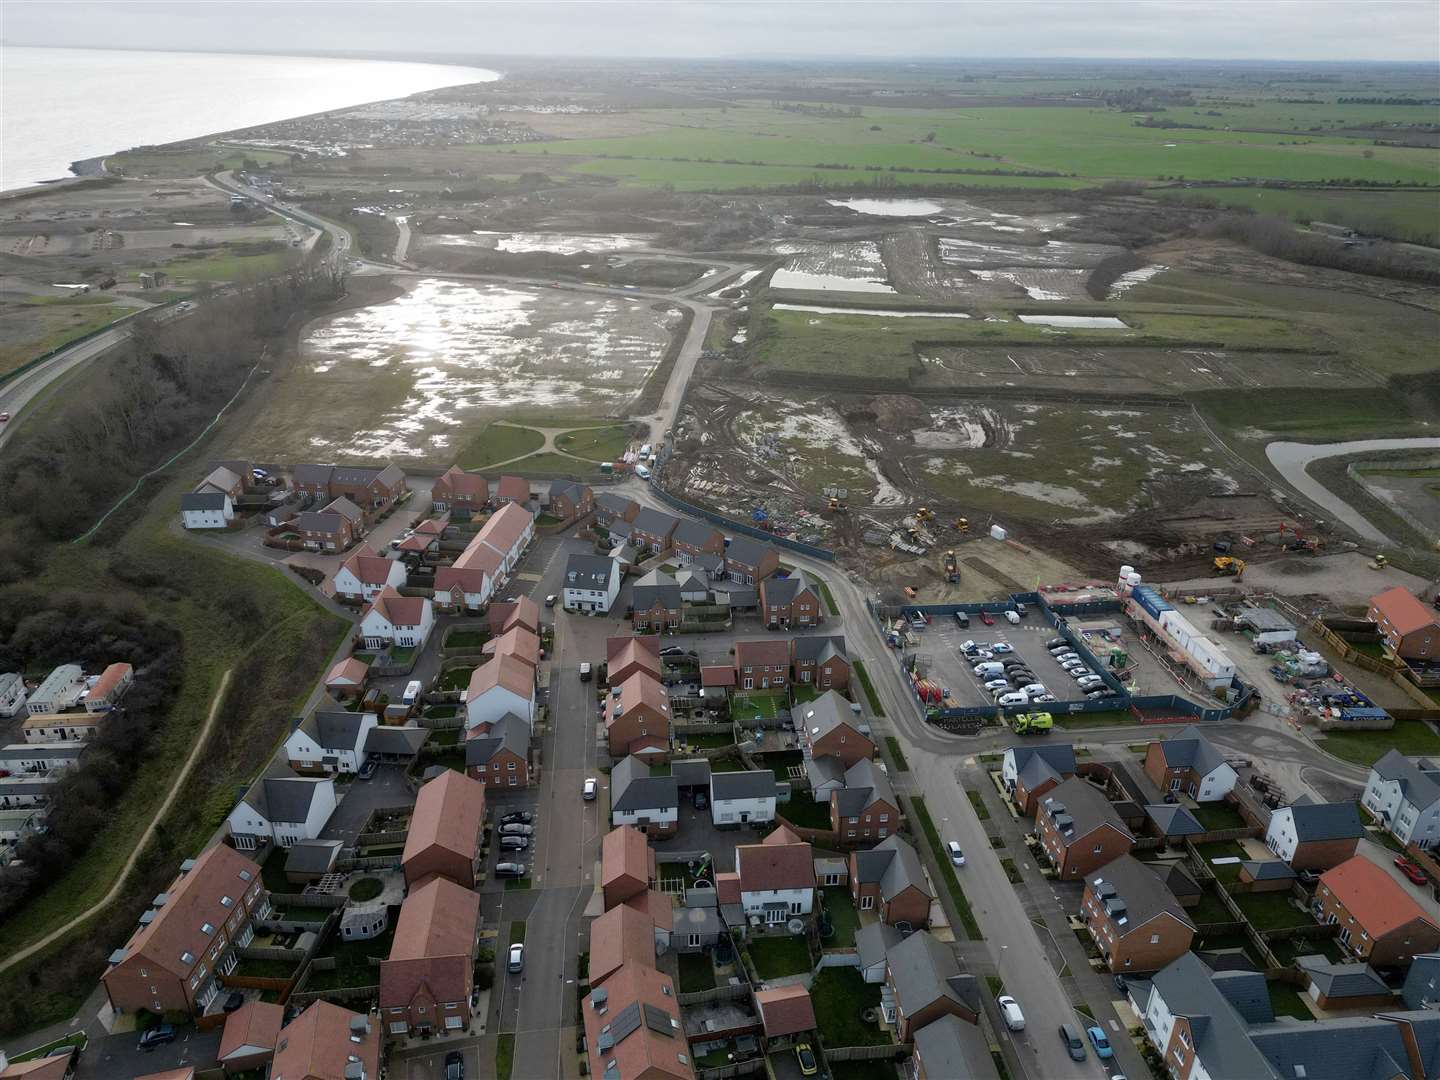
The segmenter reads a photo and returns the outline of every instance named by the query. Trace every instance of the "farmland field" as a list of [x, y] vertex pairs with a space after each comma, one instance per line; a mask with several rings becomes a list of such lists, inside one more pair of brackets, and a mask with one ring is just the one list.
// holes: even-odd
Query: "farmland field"
[[1247, 208], [1257, 212], [1288, 217], [1299, 222], [1322, 221], [1402, 240], [1433, 245], [1440, 241], [1440, 191], [1326, 190], [1318, 191], [1248, 187], [1233, 187], [1180, 192], [1165, 191], [1156, 196], [1166, 200]]

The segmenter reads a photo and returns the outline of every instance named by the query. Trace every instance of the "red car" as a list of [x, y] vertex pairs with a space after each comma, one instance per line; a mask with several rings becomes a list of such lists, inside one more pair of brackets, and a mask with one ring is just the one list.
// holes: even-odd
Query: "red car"
[[994, 618], [987, 612], [982, 612], [980, 616], [984, 625], [989, 626], [994, 625]]
[[1394, 861], [1394, 865], [1413, 883], [1419, 885], [1425, 885], [1429, 882], [1423, 871], [1414, 863], [1402, 856], [1397, 856]]

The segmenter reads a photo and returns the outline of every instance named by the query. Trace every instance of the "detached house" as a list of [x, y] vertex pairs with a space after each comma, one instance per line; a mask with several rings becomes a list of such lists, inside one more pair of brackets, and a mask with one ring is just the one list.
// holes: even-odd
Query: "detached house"
[[759, 594], [762, 622], [771, 627], [817, 625], [823, 617], [819, 592], [802, 571], [795, 570], [786, 578], [770, 577], [760, 581]]
[[788, 685], [790, 670], [790, 644], [782, 639], [738, 640], [734, 647], [735, 686], [744, 691], [754, 690], [783, 689]]
[[947, 1015], [953, 1015], [970, 1024], [977, 1023], [981, 1008], [979, 987], [975, 976], [962, 973], [955, 952], [924, 930], [919, 930], [888, 950], [886, 982], [880, 1004], [888, 1022], [894, 1024], [901, 1040], [909, 1041], [923, 1028]]
[[562, 605], [565, 610], [601, 614], [608, 613], [618, 596], [622, 577], [618, 560], [602, 556], [571, 554], [568, 559], [562, 589]]
[[1408, 965], [1415, 956], [1440, 950], [1440, 927], [1395, 879], [1365, 856], [1356, 855], [1321, 875], [1312, 901], [1318, 922], [1340, 925], [1339, 940], [1358, 959], [1377, 967], [1396, 967]]
[[362, 613], [360, 624], [360, 634], [367, 648], [378, 649], [395, 646], [417, 648], [423, 647], [428, 639], [434, 623], [432, 603], [428, 597], [403, 597], [394, 587], [386, 585], [382, 588]]
[[1423, 849], [1433, 848], [1440, 839], [1440, 767], [1423, 757], [1412, 761], [1393, 748], [1373, 765], [1362, 798], [1362, 803], [1375, 819], [1402, 844], [1413, 844]]
[[421, 786], [416, 799], [402, 856], [402, 866], [407, 886], [414, 889], [436, 874], [469, 890], [474, 887], [482, 863], [486, 794], [485, 786], [454, 769], [447, 769], [439, 776]]
[[1002, 780], [1023, 815], [1033, 818], [1040, 798], [1075, 774], [1076, 761], [1073, 748], [1070, 744], [1051, 744], [1043, 746], [1014, 746], [1006, 749], [1002, 762]]
[[530, 485], [528, 480], [518, 476], [508, 475], [499, 477], [494, 493], [494, 500], [499, 507], [508, 504], [523, 504], [528, 502], [531, 497]]
[[672, 535], [672, 544], [681, 565], [689, 565], [698, 557], [705, 555], [723, 555], [725, 547], [723, 534], [714, 525], [685, 518], [676, 526]]
[[1271, 816], [1265, 836], [1266, 845], [1294, 870], [1328, 870], [1353, 856], [1364, 830], [1355, 802], [1320, 803], [1303, 796], [1290, 806], [1278, 808]]
[[599, 495], [594, 498], [597, 526], [608, 529], [616, 520], [631, 523], [640, 510], [639, 504], [625, 496], [607, 492]]
[[732, 538], [725, 551], [725, 574], [730, 580], [742, 585], [755, 586], [779, 570], [779, 554], [774, 545], [743, 535], [738, 535]]
[[353, 656], [337, 663], [326, 676], [325, 687], [328, 692], [340, 700], [361, 696], [368, 676], [369, 665]]
[[337, 804], [333, 778], [296, 777], [283, 764], [273, 766], [252, 784], [229, 815], [228, 823], [236, 848], [243, 851], [254, 850], [268, 840], [287, 848], [299, 841], [318, 839]]
[[674, 834], [678, 827], [679, 806], [678, 783], [674, 776], [651, 776], [648, 764], [639, 757], [628, 755], [613, 767], [610, 778], [611, 810], [612, 827], [631, 826], [650, 836], [663, 838]]
[[863, 844], [885, 839], [898, 829], [900, 818], [899, 804], [885, 772], [871, 759], [865, 758], [846, 769], [843, 788], [831, 792], [831, 829], [844, 844]]
[[472, 728], [466, 734], [464, 745], [466, 773], [491, 789], [528, 787], [530, 782], [529, 748], [531, 739], [531, 729], [529, 723], [514, 714], [507, 714], [487, 727]]
[[892, 925], [903, 922], [914, 928], [922, 928], [928, 925], [933, 897], [919, 857], [912, 846], [899, 835], [891, 835], [871, 849], [852, 851], [849, 856], [849, 890], [856, 909], [862, 911], [875, 910], [883, 924]]
[[592, 489], [588, 486], [570, 480], [556, 480], [551, 483], [548, 494], [549, 508], [551, 515], [566, 523], [589, 514], [594, 509], [594, 498]]
[[466, 472], [457, 465], [452, 467], [434, 482], [431, 494], [433, 508], [441, 512], [466, 511], [472, 514], [484, 508], [489, 502], [489, 481], [480, 474]]
[[627, 964], [655, 968], [656, 945], [653, 921], [644, 910], [624, 904], [620, 904], [606, 911], [590, 924], [588, 978], [591, 988], [602, 987], [608, 978]]
[[198, 493], [221, 493], [232, 499], [239, 499], [245, 490], [245, 478], [236, 471], [222, 465], [216, 467], [194, 490]]
[[279, 1032], [268, 1076], [277, 1080], [379, 1080], [382, 1034], [373, 1029], [369, 1017], [323, 1000], [316, 1000]]
[[601, 886], [606, 910], [646, 894], [652, 882], [657, 881], [655, 852], [649, 845], [644, 834], [632, 827], [615, 827], [602, 838], [602, 865]]
[[235, 518], [233, 498], [225, 492], [197, 492], [183, 493], [180, 498], [180, 508], [183, 527], [187, 529], [222, 529], [230, 527]]
[[1076, 880], [1084, 878], [1114, 859], [1130, 852], [1134, 839], [1102, 792], [1080, 777], [1073, 777], [1056, 787], [1041, 800], [1036, 817], [1038, 834], [1043, 848], [1062, 880]]
[[379, 965], [379, 1011], [388, 1032], [398, 1036], [464, 1032], [468, 1029], [480, 924], [480, 895], [438, 874], [411, 890], [401, 906], [389, 957]]
[[990, 1051], [989, 1039], [976, 1024], [968, 1023], [956, 1015], [946, 1014], [919, 1030], [913, 1038], [914, 1049], [909, 1071], [910, 1080], [951, 1080], [961, 1077], [971, 1080], [998, 1080], [999, 1074]]
[[264, 918], [270, 912], [258, 864], [225, 845], [221, 843], [182, 863], [178, 877], [154, 901], [129, 940], [112, 954], [101, 981], [115, 1012], [179, 1012], [198, 1016], [207, 1012], [222, 992], [215, 976], [232, 972], [239, 961], [234, 949], [248, 945], [253, 938], [252, 919]]
[[640, 635], [632, 637], [611, 637], [606, 640], [607, 658], [607, 683], [611, 686], [619, 686], [636, 672], [643, 672], [658, 681], [662, 673], [662, 663], [659, 656], [660, 640], [657, 635]]
[[361, 534], [360, 521], [363, 517], [357, 507], [345, 500], [336, 500], [319, 511], [305, 511], [296, 515], [290, 526], [308, 549], [335, 552], [344, 551]]
[[1144, 764], [1144, 773], [1162, 791], [1182, 792], [1199, 802], [1222, 800], [1232, 790], [1238, 777], [1236, 772], [1196, 726], [1191, 725], [1170, 739], [1149, 743]]
[[835, 757], [846, 767], [875, 756], [875, 743], [859, 730], [859, 721], [849, 702], [833, 689], [822, 694], [813, 701], [796, 707], [792, 712], [792, 719], [806, 758]]
[[464, 697], [467, 729], [487, 731], [508, 716], [514, 716], [523, 722], [529, 730], [533, 728], [536, 707], [535, 670], [516, 656], [500, 655], [474, 669]]
[[614, 758], [627, 754], [639, 754], [650, 759], [663, 760], [669, 749], [672, 723], [668, 693], [661, 683], [645, 673], [636, 673], [615, 688], [606, 707], [605, 724], [608, 750]]
[[638, 633], [649, 631], [657, 633], [678, 628], [681, 622], [683, 601], [679, 584], [673, 577], [658, 570], [652, 570], [637, 581], [632, 590], [632, 618], [634, 630]]
[[1087, 878], [1079, 912], [1111, 973], [1150, 972], [1158, 970], [1189, 950], [1196, 928], [1179, 902], [1158, 874], [1129, 854], [1119, 856]]
[[377, 716], [373, 713], [352, 712], [339, 708], [334, 701], [326, 703], [303, 719], [285, 740], [285, 750], [291, 769], [301, 773], [345, 774], [358, 772], [367, 759], [365, 747], [370, 730], [377, 725]]
[[639, 549], [659, 553], [671, 549], [673, 535], [679, 524], [679, 518], [648, 507], [642, 507], [631, 523], [630, 541]]
[[1440, 612], [1427, 607], [1408, 590], [1401, 586], [1396, 586], [1372, 597], [1369, 603], [1368, 618], [1375, 623], [1387, 646], [1394, 655], [1405, 660], [1428, 660], [1440, 658]]
[[711, 818], [716, 827], [763, 824], [775, 820], [777, 797], [779, 790], [773, 770], [763, 769], [753, 771], [711, 772], [709, 777]]
[[834, 689], [841, 691], [848, 689], [851, 669], [846, 650], [846, 642], [844, 636], [802, 636], [791, 640], [791, 657], [792, 679], [796, 684], [813, 686], [820, 690]]
[[768, 928], [785, 924], [792, 918], [809, 916], [813, 913], [816, 885], [812, 846], [800, 840], [793, 831], [783, 825], [768, 834], [760, 844], [739, 845], [735, 848], [736, 872], [716, 874], [716, 886], [720, 905], [739, 904], [745, 917], [760, 916]]
[[406, 585], [407, 573], [403, 563], [383, 557], [368, 545], [362, 544], [345, 560], [335, 574], [334, 589], [338, 598], [352, 602], [370, 602], [387, 586], [396, 590]]

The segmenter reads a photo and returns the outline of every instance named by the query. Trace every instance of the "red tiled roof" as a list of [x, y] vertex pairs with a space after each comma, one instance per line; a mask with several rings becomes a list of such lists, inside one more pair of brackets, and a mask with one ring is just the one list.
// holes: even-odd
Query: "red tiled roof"
[[[680, 1012], [672, 979], [654, 969], [636, 964], [626, 964], [606, 981], [606, 1006], [603, 1013], [587, 998], [582, 1004], [588, 1051], [590, 1075], [598, 1079], [606, 1075], [606, 1063], [613, 1060], [615, 1065], [614, 1075], [623, 1078], [647, 1077], [656, 1080], [664, 1076], [692, 1080], [694, 1073], [689, 1061], [690, 1049], [680, 1018]], [[636, 1026], [627, 1028], [613, 1045], [601, 1051], [600, 1030], [630, 1005], [641, 1005], [642, 1021]]]
[[538, 636], [522, 626], [516, 625], [501, 635], [486, 642], [482, 649], [484, 655], [499, 656], [513, 656], [523, 661], [532, 668], [538, 667], [540, 659], [540, 644]]
[[[492, 579], [496, 576], [504, 562], [503, 555], [487, 545], [478, 534], [467, 545], [465, 549], [454, 561], [451, 568], [459, 570], [484, 570]], [[444, 568], [437, 571], [437, 584], [440, 575], [446, 572]]]
[[784, 639], [741, 640], [735, 643], [735, 666], [742, 669], [747, 666], [776, 666], [788, 669], [790, 661], [790, 642]]
[[1396, 632], [1402, 636], [1435, 624], [1440, 623], [1440, 613], [1430, 610], [1408, 590], [1401, 586], [1395, 586], [1371, 598], [1370, 603], [1394, 628]]
[[381, 1034], [376, 1024], [367, 1020], [367, 1027], [357, 1031], [351, 1028], [352, 1019], [363, 1015], [324, 1001], [315, 1001], [281, 1031], [270, 1075], [287, 1080], [345, 1080], [347, 1066], [354, 1057], [363, 1066], [365, 1078], [378, 1077]]
[[217, 1059], [223, 1063], [229, 1057], [239, 1052], [241, 1057], [247, 1057], [261, 1049], [274, 1050], [284, 1020], [284, 1008], [277, 1004], [252, 1000], [226, 1018]]
[[425, 605], [428, 601], [423, 597], [404, 597], [392, 586], [386, 585], [376, 596], [365, 612], [376, 610], [394, 626], [417, 626], [421, 624]]
[[627, 899], [622, 903], [648, 915], [653, 926], [665, 931], [671, 931], [673, 927], [674, 905], [670, 896], [655, 889], [651, 889]]
[[627, 715], [637, 708], [647, 706], [664, 717], [670, 717], [668, 693], [660, 682], [646, 672], [636, 671], [619, 686], [618, 708], [613, 710], [607, 718], [607, 727], [619, 718]]
[[393, 564], [390, 560], [378, 554], [368, 545], [362, 544], [343, 562], [342, 567], [349, 570], [358, 580], [364, 584], [375, 586], [383, 586], [388, 580]]
[[[655, 669], [659, 670], [660, 664], [659, 660], [660, 638], [657, 634], [610, 637], [606, 638], [607, 660], [609, 667], [618, 667], [617, 661], [627, 662], [642, 653], [653, 659]], [[621, 661], [621, 654], [625, 655]]]
[[479, 918], [480, 898], [476, 893], [437, 875], [410, 892], [401, 906], [389, 957], [380, 967], [379, 994], [381, 1008], [406, 1006], [424, 984], [438, 1001], [457, 1001], [468, 992]]
[[1320, 884], [1327, 887], [1372, 938], [1378, 938], [1418, 918], [1424, 919], [1434, 927], [1435, 922], [1386, 871], [1362, 855], [1356, 855], [1321, 875]]
[[752, 845], [741, 845], [736, 848], [736, 863], [743, 892], [750, 892], [812, 888], [816, 885], [811, 845], [807, 843], [763, 843]]
[[738, 873], [730, 872], [720, 872], [715, 875], [718, 901], [723, 904], [734, 903], [740, 903], [740, 881]]
[[702, 681], [702, 687], [732, 687], [736, 685], [735, 672], [733, 667], [726, 665], [702, 665], [701, 669]]
[[761, 843], [767, 845], [781, 845], [798, 844], [802, 842], [798, 834], [787, 825], [782, 823], [770, 832], [762, 839]]
[[766, 1036], [772, 1038], [795, 1034], [816, 1029], [818, 1025], [809, 992], [801, 985], [792, 985], [779, 988], [755, 991], [754, 997], [762, 1019]]
[[417, 531], [400, 542], [398, 550], [409, 552], [426, 552], [438, 543], [438, 539], [435, 535], [423, 533]]
[[620, 826], [607, 833], [602, 840], [602, 887], [608, 888], [612, 884], [626, 879], [638, 883], [639, 890], [648, 887], [653, 856], [645, 836], [631, 826]]
[[[468, 569], [455, 566], [437, 568], [434, 587], [436, 593], [450, 593], [453, 587], [458, 585], [462, 593], [481, 595], [485, 593], [485, 580], [490, 576], [484, 568], [477, 566]], [[496, 557], [498, 569], [498, 554]]]
[[48, 1057], [10, 1064], [0, 1075], [5, 1080], [64, 1080], [69, 1070], [70, 1058], [67, 1054], [56, 1057]]
[[654, 924], [647, 911], [642, 908], [621, 904], [604, 913], [590, 925], [590, 943], [589, 978], [593, 987], [626, 963], [636, 963], [654, 968], [655, 955]]
[[[134, 1080], [194, 1080], [195, 1070], [193, 1066], [185, 1066], [179, 1068], [148, 1074], [134, 1078]], [[0, 1074], [6, 1080], [12, 1075], [8, 1072]], [[31, 1074], [26, 1080], [35, 1080], [35, 1074]]]
[[326, 686], [340, 683], [359, 685], [363, 683], [368, 675], [369, 665], [358, 659], [351, 657], [336, 664], [326, 676]]
[[439, 776], [420, 787], [414, 806], [402, 857], [402, 865], [434, 847], [456, 853], [468, 860], [476, 855], [485, 814], [486, 788], [484, 784], [456, 770], [448, 769]]
[[528, 501], [530, 497], [530, 485], [528, 480], [522, 477], [514, 476], [501, 476], [498, 481], [496, 491], [496, 498], [516, 500], [521, 502]]
[[465, 472], [457, 465], [447, 470], [436, 482], [431, 492], [438, 491], [443, 494], [447, 492], [453, 496], [466, 495], [473, 500], [484, 501], [489, 497], [489, 482], [483, 475]]
[[438, 518], [426, 519], [413, 528], [416, 534], [439, 537], [443, 535], [449, 523], [449, 515], [445, 514]]
[[522, 626], [537, 632], [540, 626], [540, 609], [538, 603], [528, 596], [519, 596], [502, 622], [501, 631], [508, 631], [517, 626]]
[[472, 674], [465, 697], [466, 702], [472, 701], [495, 687], [500, 686], [527, 700], [533, 696], [535, 680], [535, 670], [518, 657], [510, 655], [500, 655], [477, 667]]

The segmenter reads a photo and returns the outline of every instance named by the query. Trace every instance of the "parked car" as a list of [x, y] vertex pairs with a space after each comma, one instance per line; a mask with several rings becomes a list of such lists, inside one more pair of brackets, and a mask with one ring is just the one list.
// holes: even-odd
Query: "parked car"
[[1049, 649], [1064, 648], [1069, 648], [1069, 643], [1064, 637], [1056, 637], [1047, 640], [1044, 644], [1045, 648]]
[[1113, 1050], [1102, 1028], [1097, 1025], [1087, 1028], [1087, 1035], [1099, 1059], [1103, 1061], [1113, 1058]]
[[244, 994], [237, 991], [228, 995], [222, 1007], [222, 1011], [227, 1014], [238, 1010], [244, 1005], [245, 1001]]
[[172, 1024], [161, 1024], [146, 1030], [141, 1034], [138, 1045], [139, 1049], [150, 1050], [160, 1045], [174, 1041], [176, 1034]]
[[1070, 651], [1065, 651], [1054, 654], [1054, 657], [1058, 664], [1073, 660], [1077, 661], [1081, 659], [1077, 653], [1072, 650]]
[[952, 840], [947, 843], [947, 850], [951, 863], [957, 867], [965, 865], [965, 857], [963, 851], [957, 841]]
[[1031, 703], [1048, 703], [1059, 700], [1053, 695], [1047, 692], [1031, 696]]
[[529, 824], [521, 822], [503, 823], [499, 829], [501, 836], [531, 836], [534, 832], [534, 827]]
[[960, 647], [961, 652], [968, 656], [973, 655], [983, 647], [972, 640], [965, 640]]
[[1020, 690], [1032, 696], [1046, 693], [1046, 688], [1042, 683], [1032, 682], [1019, 687]]
[[795, 1045], [795, 1053], [802, 1076], [815, 1076], [818, 1072], [818, 1061], [810, 1042], [801, 1041]]
[[1086, 1059], [1085, 1046], [1077, 1029], [1069, 1023], [1060, 1025], [1059, 1030], [1060, 1039], [1065, 1046], [1072, 1060], [1079, 1062]]
[[497, 877], [523, 877], [526, 871], [526, 867], [524, 863], [511, 862], [500, 862], [496, 864], [494, 872]]
[[520, 851], [527, 850], [530, 845], [530, 841], [527, 837], [519, 836], [502, 836], [499, 841], [499, 849], [502, 851]]
[[1394, 860], [1394, 864], [1408, 880], [1417, 885], [1424, 885], [1428, 883], [1428, 879], [1421, 868], [1410, 860], [1403, 856], [1397, 856]]
[[684, 655], [684, 650], [677, 646], [670, 646], [660, 649], [658, 656], [664, 657], [676, 657]]
[[1005, 669], [1020, 669], [1026, 666], [1025, 661], [1016, 656], [1012, 656], [1000, 662]]
[[445, 1056], [445, 1080], [464, 1080], [464, 1073], [463, 1054], [457, 1050], [452, 1050]]
[[1022, 691], [1014, 691], [1014, 692], [1003, 694], [997, 699], [997, 703], [1002, 706], [1017, 705], [1028, 705], [1031, 700], [1028, 694]]
[[990, 647], [995, 654], [1002, 654], [1013, 653], [1013, 647], [1005, 642], [997, 642]]
[[0, 412], [0, 423], [4, 423], [9, 421], [11, 417], [8, 412]]
[[369, 780], [374, 774], [378, 766], [378, 762], [373, 758], [369, 758], [356, 774], [360, 780]]
[[1025, 1027], [1025, 1019], [1022, 1010], [1014, 997], [1007, 995], [1002, 995], [996, 999], [1002, 1018], [1010, 1031], [1022, 1031]]
[[585, 682], [591, 681], [592, 675], [592, 665], [588, 662], [582, 662], [579, 666], [579, 675], [580, 681]]
[[513, 943], [509, 948], [507, 963], [507, 970], [512, 973], [522, 971], [524, 967], [524, 947], [523, 943]]
[[981, 612], [980, 617], [983, 624], [987, 626], [994, 626], [994, 618], [987, 612]]
[[586, 801], [593, 801], [597, 798], [598, 792], [598, 783], [596, 779], [592, 778], [587, 778], [584, 782], [582, 790], [582, 798]]
[[967, 613], [957, 610], [954, 614], [955, 621], [960, 628], [969, 628], [970, 621]]
[[552, 608], [555, 606], [557, 598], [556, 594], [549, 594], [545, 597], [544, 606], [548, 608]]
[[694, 809], [698, 811], [707, 809], [708, 805], [708, 794], [703, 790], [696, 790], [693, 795], [692, 804]]
[[518, 823], [523, 824], [528, 824], [533, 821], [534, 816], [532, 812], [521, 810], [507, 813], [500, 818], [501, 826]]
[[1079, 676], [1076, 680], [1078, 686], [1082, 688], [1103, 685], [1103, 681], [1101, 677], [1092, 673], [1087, 675]]
[[983, 684], [985, 689], [992, 691], [999, 690], [1004, 690], [1008, 691], [1011, 687], [1009, 680], [1004, 678], [995, 678], [987, 681]]

